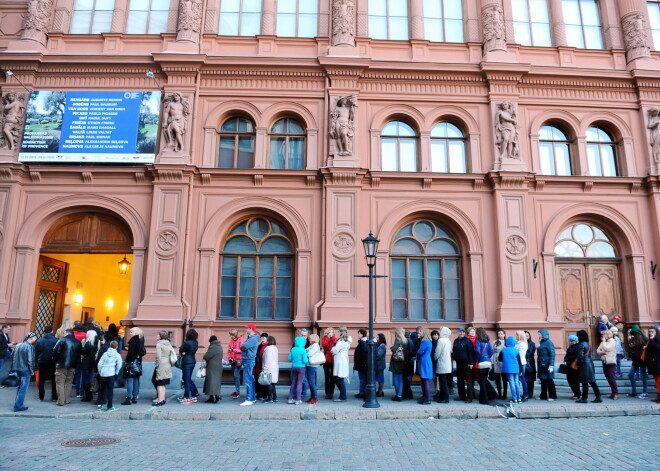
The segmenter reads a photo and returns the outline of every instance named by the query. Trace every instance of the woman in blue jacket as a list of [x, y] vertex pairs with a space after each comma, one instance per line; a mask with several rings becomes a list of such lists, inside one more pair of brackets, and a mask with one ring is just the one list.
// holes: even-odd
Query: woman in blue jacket
[[539, 345], [537, 349], [537, 359], [538, 377], [541, 383], [541, 393], [538, 399], [552, 401], [557, 400], [556, 390], [554, 382], [554, 374], [555, 350], [553, 342], [550, 340], [548, 331], [542, 328], [539, 332]]
[[417, 402], [424, 405], [431, 405], [431, 386], [434, 375], [433, 364], [431, 357], [432, 347], [432, 343], [430, 339], [430, 333], [428, 328], [422, 328], [419, 338], [421, 339], [420, 347], [417, 351], [417, 358], [419, 366], [419, 372], [422, 384], [423, 397]]
[[475, 351], [478, 365], [478, 380], [480, 389], [479, 394], [479, 400], [480, 404], [488, 404], [488, 393], [487, 389], [488, 385], [488, 373], [492, 365], [491, 360], [493, 353], [493, 348], [489, 341], [489, 338], [484, 328], [478, 328], [476, 333], [477, 339], [475, 347]]
[[288, 360], [292, 363], [291, 376], [291, 385], [288, 398], [288, 403], [293, 404], [300, 405], [301, 403], [302, 382], [306, 372], [306, 367], [309, 363], [307, 352], [304, 347], [305, 343], [305, 339], [302, 337], [296, 337], [294, 341], [294, 346], [289, 353]]
[[512, 399], [511, 400], [512, 403], [518, 403], [522, 402], [521, 390], [520, 385], [519, 378], [522, 374], [522, 364], [518, 349], [515, 346], [517, 342], [513, 336], [509, 336], [506, 341], [506, 347], [502, 349], [499, 355], [499, 359], [502, 363], [502, 374], [506, 376], [511, 392]]

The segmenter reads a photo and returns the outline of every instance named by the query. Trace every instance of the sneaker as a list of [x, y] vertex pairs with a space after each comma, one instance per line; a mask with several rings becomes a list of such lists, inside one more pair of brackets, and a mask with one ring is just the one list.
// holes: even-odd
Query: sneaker
[[631, 393], [629, 394], [628, 395], [628, 396], [634, 398], [638, 397], [639, 396], [635, 393]]
[[182, 401], [180, 401], [180, 404], [185, 405], [187, 405], [191, 403], [189, 399], [185, 399]]
[[28, 410], [28, 407], [27, 406], [23, 406], [23, 407], [16, 409], [14, 409], [14, 412], [22, 412]]
[[273, 400], [271, 399], [266, 399], [262, 401], [264, 404], [273, 403]]
[[115, 407], [110, 407], [112, 408], [108, 408], [107, 411], [108, 412], [113, 412], [119, 409]]
[[346, 399], [336, 398], [338, 399], [334, 399], [333, 402], [346, 402]]
[[296, 402], [295, 400], [295, 405], [301, 405], [302, 403], [302, 401], [301, 400], [297, 400]]
[[197, 397], [195, 396], [189, 399], [190, 404], [191, 403], [197, 403]]
[[181, 397], [177, 397], [177, 401], [181, 403], [187, 400], [187, 398]]
[[103, 409], [103, 405], [97, 405], [97, 410], [101, 410]]
[[550, 398], [547, 400], [551, 402], [556, 400], [557, 399]]
[[647, 399], [648, 397], [648, 395], [643, 393], [644, 394], [640, 394], [639, 393], [638, 398], [643, 399]]
[[288, 399], [287, 403], [289, 404], [293, 404], [296, 402], [292, 399]]
[[236, 399], [240, 398], [240, 394], [236, 392], [235, 392], [231, 394], [232, 399]]
[[254, 404], [256, 402], [254, 401], [249, 401], [247, 400], [243, 402], [239, 405], [242, 406], [250, 406]]
[[317, 398], [313, 398], [307, 401], [310, 404], [314, 404], [318, 403], [318, 399]]

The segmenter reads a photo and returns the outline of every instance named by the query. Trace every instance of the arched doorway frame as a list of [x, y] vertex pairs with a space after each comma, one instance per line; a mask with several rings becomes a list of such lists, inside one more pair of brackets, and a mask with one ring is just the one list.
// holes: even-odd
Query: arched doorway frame
[[130, 228], [133, 239], [132, 253], [133, 261], [131, 276], [129, 310], [127, 318], [135, 317], [142, 294], [143, 271], [146, 248], [146, 235], [145, 224], [136, 210], [121, 200], [93, 194], [72, 195], [56, 198], [40, 206], [27, 217], [20, 228], [14, 250], [15, 264], [9, 304], [8, 317], [27, 319], [31, 317], [33, 295], [35, 288], [38, 262], [41, 245], [46, 234], [56, 221], [65, 216], [84, 211], [91, 212], [109, 213], [123, 220]]
[[622, 301], [628, 308], [628, 321], [643, 321], [650, 320], [650, 313], [648, 303], [648, 288], [645, 273], [645, 267], [646, 263], [641, 238], [634, 226], [625, 216], [615, 209], [604, 205], [594, 203], [592, 204], [576, 204], [559, 210], [550, 221], [545, 231], [542, 246], [543, 267], [545, 282], [547, 313], [547, 322], [563, 323], [559, 311], [559, 300], [556, 279], [556, 265], [554, 249], [556, 239], [561, 230], [567, 226], [578, 221], [590, 222], [607, 230], [620, 252], [621, 260], [621, 277]]

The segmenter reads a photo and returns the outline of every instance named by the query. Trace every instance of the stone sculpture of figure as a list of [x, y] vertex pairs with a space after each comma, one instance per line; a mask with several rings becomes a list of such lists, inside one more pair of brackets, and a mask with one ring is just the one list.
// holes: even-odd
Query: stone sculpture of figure
[[334, 109], [331, 113], [331, 118], [329, 135], [335, 142], [335, 146], [338, 155], [352, 155], [352, 142], [355, 131], [355, 110], [357, 107], [357, 97], [354, 95], [339, 98]]
[[645, 28], [644, 27], [644, 16], [639, 12], [633, 12], [621, 18], [622, 23], [627, 60], [630, 61], [642, 57], [650, 57], [650, 50], [647, 45]]
[[503, 18], [503, 11], [501, 6], [496, 4], [488, 4], [482, 11], [482, 23], [484, 39], [484, 43], [483, 48], [484, 52], [497, 51], [506, 51], [505, 30]]
[[46, 34], [48, 30], [51, 19], [54, 15], [53, 8], [53, 0], [30, 0], [24, 24], [22, 39], [28, 39], [37, 41], [46, 46]]
[[186, 41], [195, 43], [199, 43], [199, 35], [201, 27], [202, 13], [202, 0], [181, 0], [179, 4], [179, 10], [177, 28], [177, 34], [176, 41]]
[[187, 128], [187, 117], [190, 113], [190, 107], [188, 101], [183, 99], [180, 93], [174, 92], [165, 98], [164, 116], [165, 120], [163, 124], [163, 132], [167, 148], [171, 149], [177, 152], [182, 151], [184, 146], [184, 138]]
[[4, 141], [4, 146], [14, 151], [17, 147], [22, 129], [25, 108], [20, 97], [15, 92], [10, 92], [5, 95], [3, 102], [4, 107], [2, 116], [3, 120], [2, 125], [2, 129]]
[[648, 126], [647, 126], [650, 130], [650, 143], [652, 150], [652, 157], [656, 163], [660, 163], [660, 108], [655, 107], [648, 110]]
[[342, 45], [355, 46], [355, 8], [354, 1], [350, 0], [333, 0], [332, 9], [332, 35], [331, 42], [332, 46], [340, 46]]
[[511, 102], [505, 101], [498, 105], [498, 110], [495, 116], [495, 124], [496, 142], [499, 148], [499, 159], [508, 158], [515, 159], [519, 158], [518, 122], [514, 105]]

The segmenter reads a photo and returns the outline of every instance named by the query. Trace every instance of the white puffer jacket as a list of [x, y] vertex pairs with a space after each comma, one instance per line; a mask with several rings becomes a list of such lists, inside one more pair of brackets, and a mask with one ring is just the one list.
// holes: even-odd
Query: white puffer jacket
[[120, 355], [115, 348], [109, 348], [103, 355], [99, 361], [98, 366], [99, 373], [101, 377], [111, 377], [116, 375], [120, 372], [122, 364], [122, 359]]
[[436, 365], [435, 374], [448, 374], [452, 373], [451, 348], [451, 341], [448, 339], [451, 334], [451, 330], [446, 327], [441, 328], [440, 336], [434, 354], [434, 358], [436, 361]]

